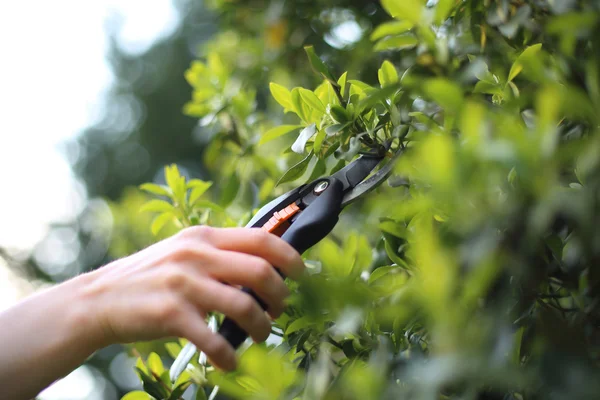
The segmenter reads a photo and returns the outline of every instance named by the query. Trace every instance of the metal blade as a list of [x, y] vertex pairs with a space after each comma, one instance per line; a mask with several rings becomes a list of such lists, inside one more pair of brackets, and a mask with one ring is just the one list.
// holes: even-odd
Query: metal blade
[[389, 161], [375, 173], [357, 185], [345, 194], [342, 203], [342, 207], [344, 207], [357, 199], [363, 195], [371, 191], [380, 185], [384, 181], [386, 180], [392, 171], [396, 161], [402, 153], [402, 149], [399, 149]]

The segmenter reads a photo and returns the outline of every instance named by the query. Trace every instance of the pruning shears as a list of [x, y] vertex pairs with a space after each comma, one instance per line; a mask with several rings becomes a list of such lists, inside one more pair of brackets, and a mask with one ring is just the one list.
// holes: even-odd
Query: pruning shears
[[[401, 148], [388, 158], [389, 143], [362, 155], [343, 168], [329, 176], [320, 178], [291, 190], [262, 207], [245, 227], [261, 228], [280, 237], [301, 254], [326, 237], [332, 230], [338, 221], [339, 215], [344, 207], [380, 185], [391, 173], [394, 163], [401, 153]], [[225, 318], [218, 331], [235, 348], [239, 347], [246, 339], [248, 335], [231, 318]], [[176, 379], [186, 367], [196, 351], [194, 344], [188, 343], [178, 356], [171, 368], [171, 380]], [[242, 290], [252, 296], [262, 308], [266, 310], [266, 305], [251, 289], [243, 288]], [[381, 165], [380, 169], [372, 174], [375, 169]]]

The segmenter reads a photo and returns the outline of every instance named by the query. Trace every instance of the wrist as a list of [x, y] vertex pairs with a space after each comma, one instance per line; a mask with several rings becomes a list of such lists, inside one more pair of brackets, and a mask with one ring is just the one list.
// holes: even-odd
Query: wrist
[[102, 302], [101, 297], [103, 292], [95, 282], [95, 272], [92, 272], [78, 276], [65, 284], [71, 285], [71, 290], [74, 298], [69, 306], [68, 324], [85, 340], [85, 350], [91, 354], [99, 349], [112, 344], [111, 337], [103, 321], [103, 313], [101, 308]]

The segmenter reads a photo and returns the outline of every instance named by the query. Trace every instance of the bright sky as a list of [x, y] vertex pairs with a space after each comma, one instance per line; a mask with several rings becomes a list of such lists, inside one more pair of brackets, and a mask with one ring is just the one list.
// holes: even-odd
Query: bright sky
[[[118, 37], [120, 45], [130, 53], [141, 53], [158, 38], [171, 34], [177, 27], [179, 16], [169, 0], [57, 0], [53, 1], [36, 0], [32, 1], [0, 1], [0, 48], [3, 54], [0, 66], [0, 182], [2, 189], [0, 203], [0, 245], [28, 250], [43, 237], [49, 222], [71, 218], [83, 207], [85, 194], [81, 186], [75, 182], [67, 164], [58, 151], [58, 143], [74, 136], [97, 118], [102, 108], [102, 96], [113, 80], [105, 57], [108, 43], [105, 36], [106, 19], [119, 15], [123, 24]], [[90, 371], [76, 372], [80, 386], [67, 385], [71, 394], [57, 388], [46, 392], [41, 399], [97, 399], [92, 394], [94, 388], [89, 383]], [[12, 304], [20, 295], [8, 270], [0, 262], [0, 310]]]

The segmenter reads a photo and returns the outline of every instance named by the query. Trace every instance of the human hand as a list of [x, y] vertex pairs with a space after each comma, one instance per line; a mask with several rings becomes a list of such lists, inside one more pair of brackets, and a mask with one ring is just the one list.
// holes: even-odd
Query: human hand
[[203, 226], [188, 228], [173, 236], [128, 257], [116, 261], [82, 277], [87, 280], [83, 293], [92, 306], [101, 344], [122, 343], [176, 336], [186, 338], [207, 354], [212, 363], [221, 369], [230, 370], [236, 367], [235, 351], [221, 335], [211, 332], [204, 320], [208, 312], [215, 311], [229, 316], [257, 342], [264, 341], [270, 333], [271, 324], [267, 315], [251, 297], [235, 287], [242, 286], [252, 288], [267, 305], [267, 313], [275, 319], [284, 311], [284, 300], [289, 292], [283, 280], [272, 266], [276, 266], [287, 276], [297, 278], [303, 273], [304, 265], [300, 256], [291, 246], [276, 236], [256, 228], [212, 228]]

